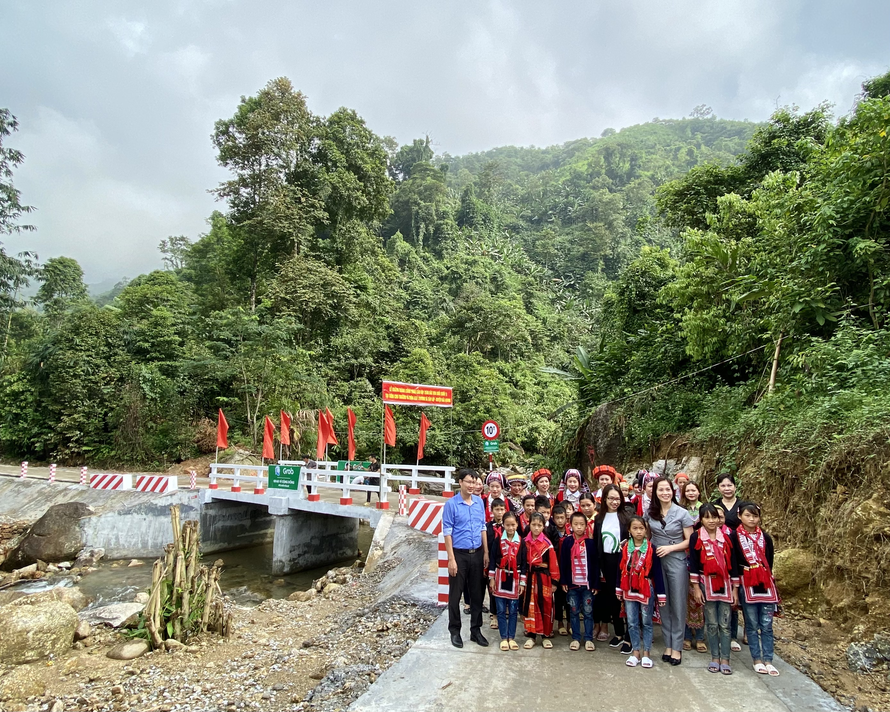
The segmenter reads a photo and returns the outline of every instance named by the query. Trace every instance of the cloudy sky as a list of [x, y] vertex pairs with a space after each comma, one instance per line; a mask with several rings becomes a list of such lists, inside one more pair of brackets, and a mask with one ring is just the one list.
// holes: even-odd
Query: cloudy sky
[[233, 114], [240, 96], [254, 93], [273, 77], [285, 75], [305, 94], [314, 113], [326, 114], [340, 106], [355, 108], [377, 134], [395, 136], [401, 143], [429, 133], [439, 150], [457, 154], [508, 144], [549, 145], [661, 117], [683, 117], [697, 104], [710, 104], [719, 117], [762, 120], [778, 105], [794, 103], [806, 109], [826, 99], [845, 114], [864, 79], [890, 69], [890, 4], [885, 0], [614, 0], [536, 1], [380, 0], [276, 1], [197, 0], [0, 2], [0, 103], [18, 117], [21, 129], [8, 143], [27, 154], [14, 179], [25, 201], [38, 209], [31, 219], [39, 231], [6, 239], [7, 250], [36, 249], [41, 259], [63, 254], [79, 259], [89, 282], [131, 277], [160, 265], [157, 243], [172, 233], [198, 237], [216, 204], [207, 191], [224, 178], [209, 139], [214, 120]]

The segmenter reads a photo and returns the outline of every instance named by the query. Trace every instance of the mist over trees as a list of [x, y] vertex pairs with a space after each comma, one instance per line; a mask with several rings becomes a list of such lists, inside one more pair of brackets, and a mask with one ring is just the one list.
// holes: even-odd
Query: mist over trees
[[[197, 455], [216, 408], [224, 408], [236, 442], [255, 446], [264, 416], [330, 407], [342, 429], [347, 405], [357, 413], [359, 454], [379, 452], [381, 436], [380, 381], [387, 379], [454, 386], [454, 411], [431, 409], [426, 462], [482, 462], [480, 424], [491, 417], [502, 425], [503, 459], [556, 466], [578, 461], [577, 435], [598, 404], [618, 400], [633, 445], [643, 446], [667, 432], [745, 433], [823, 433], [829, 421], [852, 430], [887, 412], [890, 203], [890, 82], [887, 75], [866, 82], [855, 110], [836, 120], [827, 107], [779, 109], [764, 125], [717, 119], [707, 106], [696, 107], [688, 119], [660, 120], [546, 148], [508, 146], [465, 156], [435, 155], [428, 135], [404, 145], [374, 132], [348, 107], [318, 117], [286, 78], [274, 79], [213, 126], [212, 143], [230, 178], [211, 188], [220, 202], [201, 236], [168, 236], [159, 243], [166, 269], [139, 276], [100, 300], [88, 299], [79, 264], [65, 256], [39, 263], [34, 254], [9, 255], [0, 247], [0, 452], [28, 459], [155, 466]], [[0, 235], [23, 229], [29, 208], [13, 185], [13, 171], [25, 158], [11, 147], [17, 120], [4, 108], [0, 113]], [[396, 408], [399, 442], [387, 459], [414, 462], [419, 411]], [[293, 454], [310, 452], [315, 442], [311, 417], [302, 417]], [[769, 368], [781, 339], [780, 366], [774, 389], [768, 393]], [[22, 299], [22, 288], [36, 279], [35, 298]]]

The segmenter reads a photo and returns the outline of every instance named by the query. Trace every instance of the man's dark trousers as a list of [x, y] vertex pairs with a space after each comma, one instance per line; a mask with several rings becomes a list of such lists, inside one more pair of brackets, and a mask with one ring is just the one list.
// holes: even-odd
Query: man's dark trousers
[[483, 586], [484, 582], [483, 551], [480, 546], [471, 554], [466, 550], [454, 549], [454, 555], [457, 565], [457, 575], [449, 578], [449, 633], [460, 635], [461, 627], [461, 596], [467, 586], [470, 594], [470, 630], [471, 634], [480, 632], [482, 620]]

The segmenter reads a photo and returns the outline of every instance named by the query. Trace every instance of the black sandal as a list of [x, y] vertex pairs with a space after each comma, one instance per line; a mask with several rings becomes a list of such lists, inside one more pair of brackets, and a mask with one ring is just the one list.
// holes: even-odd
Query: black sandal
[[670, 664], [673, 666], [678, 666], [682, 664], [682, 654], [680, 658], [676, 658], [672, 657], [670, 659]]
[[671, 659], [672, 659], [670, 654], [664, 653], [661, 658], [663, 662], [670, 663]]

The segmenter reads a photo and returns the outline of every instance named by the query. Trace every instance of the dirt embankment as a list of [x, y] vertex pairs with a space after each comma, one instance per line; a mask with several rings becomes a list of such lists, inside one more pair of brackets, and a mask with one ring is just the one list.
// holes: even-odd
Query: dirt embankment
[[740, 484], [739, 497], [762, 505], [764, 529], [773, 536], [778, 553], [775, 573], [780, 585], [785, 616], [777, 620], [777, 652], [809, 675], [838, 700], [855, 709], [890, 710], [890, 593], [890, 441], [883, 435], [849, 448], [834, 450], [814, 467], [810, 454], [749, 445], [738, 447], [722, 442], [695, 443], [690, 437], [667, 436], [650, 452], [627, 461], [628, 471], [653, 458], [687, 461], [693, 457], [702, 458], [699, 479], [706, 497], [716, 495], [715, 475], [723, 471], [733, 472]]

